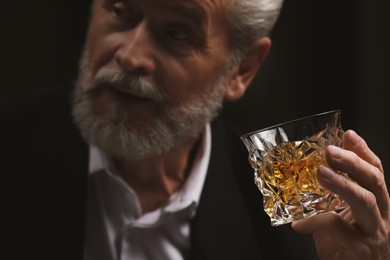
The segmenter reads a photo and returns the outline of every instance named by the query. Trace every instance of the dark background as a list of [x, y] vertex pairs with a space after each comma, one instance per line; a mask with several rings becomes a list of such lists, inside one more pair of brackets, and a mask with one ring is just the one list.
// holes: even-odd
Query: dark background
[[[390, 0], [337, 0], [321, 1], [299, 0], [285, 0], [285, 4], [278, 22], [272, 34], [273, 44], [272, 50], [252, 85], [243, 99], [235, 103], [227, 104], [222, 115], [232, 120], [240, 126], [243, 133], [295, 118], [338, 108], [342, 110], [343, 127], [347, 129], [352, 128], [365, 138], [374, 152], [380, 156], [386, 170], [390, 173], [389, 149], [390, 145], [390, 77], [388, 71], [390, 67]], [[74, 79], [77, 72], [77, 61], [83, 44], [89, 9], [89, 1], [75, 0], [39, 0], [31, 1], [5, 1], [0, 6], [1, 46], [1, 92], [2, 98], [26, 96], [44, 86]]]

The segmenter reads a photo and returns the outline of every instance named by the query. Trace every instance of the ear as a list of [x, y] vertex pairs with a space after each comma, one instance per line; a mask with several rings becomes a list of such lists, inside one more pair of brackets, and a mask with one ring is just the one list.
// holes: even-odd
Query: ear
[[233, 71], [232, 77], [228, 84], [225, 94], [225, 99], [229, 101], [234, 101], [240, 99], [244, 94], [259, 69], [261, 64], [267, 55], [270, 49], [271, 45], [271, 41], [269, 37], [265, 37], [258, 40], [245, 54], [239, 64], [237, 64]]

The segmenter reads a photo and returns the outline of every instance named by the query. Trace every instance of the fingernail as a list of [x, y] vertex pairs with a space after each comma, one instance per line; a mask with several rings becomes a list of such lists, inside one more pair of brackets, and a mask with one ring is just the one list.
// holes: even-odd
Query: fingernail
[[346, 133], [348, 137], [350, 143], [353, 144], [357, 144], [360, 137], [354, 130], [348, 130]]
[[336, 159], [338, 159], [342, 158], [342, 149], [336, 146], [332, 145], [328, 146], [328, 152], [330, 156]]
[[330, 180], [329, 181], [333, 179], [334, 175], [335, 174], [333, 170], [326, 166], [322, 165], [321, 164], [318, 168], [317, 173], [319, 176], [326, 180]]

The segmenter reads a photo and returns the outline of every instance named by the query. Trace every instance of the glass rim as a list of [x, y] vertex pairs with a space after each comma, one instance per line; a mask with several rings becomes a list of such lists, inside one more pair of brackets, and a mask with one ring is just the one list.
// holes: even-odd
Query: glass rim
[[307, 119], [321, 116], [334, 113], [340, 113], [341, 115], [341, 109], [332, 109], [334, 110], [329, 110], [327, 111], [300, 117], [295, 119], [290, 120], [276, 124], [257, 130], [252, 131], [244, 134], [240, 136], [241, 141], [242, 140], [247, 138], [252, 135], [269, 130], [279, 127], [283, 125], [291, 124], [292, 123]]

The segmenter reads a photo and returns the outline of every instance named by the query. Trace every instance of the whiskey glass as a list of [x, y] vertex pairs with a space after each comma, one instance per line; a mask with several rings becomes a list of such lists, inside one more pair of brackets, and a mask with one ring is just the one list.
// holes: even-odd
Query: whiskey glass
[[341, 110], [333, 110], [286, 122], [242, 135], [241, 139], [249, 153], [248, 160], [254, 171], [254, 182], [263, 196], [263, 206], [271, 221], [271, 226], [277, 226], [289, 223], [295, 220], [312, 216], [332, 210], [337, 211], [346, 208], [347, 204], [337, 195], [327, 190], [320, 185], [316, 176], [316, 172], [319, 165], [327, 165], [324, 149], [329, 145], [342, 146], [342, 138], [344, 133], [341, 123]]

